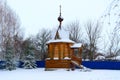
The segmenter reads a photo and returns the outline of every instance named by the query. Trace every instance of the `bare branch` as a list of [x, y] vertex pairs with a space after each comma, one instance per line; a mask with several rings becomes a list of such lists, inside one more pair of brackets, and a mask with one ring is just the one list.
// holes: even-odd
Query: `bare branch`
[[78, 21], [74, 22], [73, 22], [69, 24], [68, 23], [66, 30], [68, 30], [70, 39], [78, 43], [81, 42], [82, 42], [82, 31], [80, 25]]

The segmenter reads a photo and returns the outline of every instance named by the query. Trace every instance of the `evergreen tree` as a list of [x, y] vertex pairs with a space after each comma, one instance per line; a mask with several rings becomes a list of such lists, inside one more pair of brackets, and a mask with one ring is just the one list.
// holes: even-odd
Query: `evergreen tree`
[[23, 66], [25, 69], [29, 69], [36, 68], [37, 65], [36, 64], [35, 57], [33, 52], [34, 48], [31, 44], [32, 43], [28, 40], [26, 41], [25, 42], [25, 51], [24, 52], [26, 55]]
[[4, 61], [0, 61], [0, 69], [5, 69], [5, 62]]
[[14, 60], [13, 50], [12, 45], [11, 47], [9, 40], [6, 44], [6, 48], [5, 57], [5, 69], [10, 70], [10, 71], [16, 69], [15, 61]]
[[37, 64], [36, 66], [36, 62], [33, 55], [29, 54], [30, 55], [26, 56], [26, 60], [25, 58], [23, 66], [25, 69], [31, 69], [36, 68]]

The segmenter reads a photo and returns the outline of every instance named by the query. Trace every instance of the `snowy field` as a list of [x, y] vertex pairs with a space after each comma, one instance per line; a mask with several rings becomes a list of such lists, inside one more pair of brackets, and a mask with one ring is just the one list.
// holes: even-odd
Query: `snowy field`
[[18, 68], [17, 70], [9, 71], [4, 70], [0, 70], [0, 80], [120, 80], [120, 70], [92, 70], [88, 72], [81, 71], [78, 69], [74, 71], [59, 70], [55, 71], [44, 71], [44, 68], [32, 69], [20, 69]]

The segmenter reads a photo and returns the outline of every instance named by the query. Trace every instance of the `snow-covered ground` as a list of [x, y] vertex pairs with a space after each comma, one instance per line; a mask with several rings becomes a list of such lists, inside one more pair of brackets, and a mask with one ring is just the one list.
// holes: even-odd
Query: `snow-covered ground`
[[81, 71], [78, 69], [74, 71], [59, 70], [55, 71], [44, 71], [44, 68], [30, 69], [20, 69], [18, 68], [17, 70], [9, 71], [4, 70], [0, 70], [0, 80], [120, 80], [120, 70], [92, 70], [88, 72]]

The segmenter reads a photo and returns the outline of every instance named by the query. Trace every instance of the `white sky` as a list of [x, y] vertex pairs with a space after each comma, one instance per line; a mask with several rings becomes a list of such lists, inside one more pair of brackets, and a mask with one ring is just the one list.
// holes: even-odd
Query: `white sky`
[[104, 12], [108, 5], [109, 1], [110, 0], [7, 0], [8, 4], [18, 15], [20, 17], [22, 25], [22, 27], [24, 27], [26, 35], [32, 34], [36, 34], [41, 28], [53, 28], [57, 27], [59, 23], [58, 24], [57, 18], [59, 15], [59, 6], [61, 3], [62, 7], [62, 15], [64, 19], [63, 24], [64, 25], [68, 24], [68, 23], [73, 21], [78, 20], [82, 23], [86, 22], [87, 21], [93, 19], [91, 20], [96, 20], [100, 18], [100, 17]]

